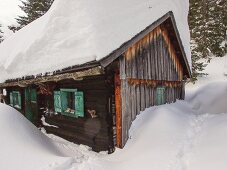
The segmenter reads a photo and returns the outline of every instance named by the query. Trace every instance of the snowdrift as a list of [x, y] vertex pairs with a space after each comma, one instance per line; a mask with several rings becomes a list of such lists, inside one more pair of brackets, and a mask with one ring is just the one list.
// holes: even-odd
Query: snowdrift
[[[130, 132], [130, 138], [124, 149], [117, 149], [116, 152], [110, 155], [100, 154], [95, 154], [82, 146], [81, 147], [63, 140], [56, 138], [54, 143], [61, 145], [65, 148], [65, 154], [71, 155], [71, 159], [60, 152], [53, 142], [40, 132], [19, 113], [10, 107], [0, 104], [0, 131], [3, 137], [0, 142], [0, 169], [16, 169], [20, 170], [39, 169], [52, 169], [63, 170], [67, 169], [96, 170], [114, 170], [118, 169], [129, 170], [139, 169], [166, 170], [180, 170], [185, 169], [196, 170], [207, 169], [205, 170], [222, 169], [227, 169], [227, 164], [226, 160], [227, 154], [227, 138], [226, 134], [227, 130], [227, 108], [225, 105], [227, 94], [227, 82], [220, 82], [204, 86], [195, 93], [189, 96], [186, 101], [177, 101], [176, 103], [154, 107], [147, 109], [139, 115], [133, 123]], [[8, 163], [9, 158], [13, 164]]]
[[192, 106], [194, 110], [198, 110], [196, 111], [201, 114], [206, 113], [214, 113], [212, 114], [219, 113], [227, 113], [227, 82], [214, 82], [207, 85], [205, 85], [201, 87], [192, 95], [188, 95], [186, 99]]
[[63, 167], [70, 164], [72, 160], [71, 158], [63, 157], [64, 156], [51, 140], [47, 137], [41, 132], [32, 124], [16, 110], [6, 105], [0, 103], [0, 135], [1, 133], [0, 142], [0, 169], [9, 170], [16, 169], [22, 170], [26, 170], [47, 169], [45, 170], [60, 168], [65, 169], [61, 167]]
[[42, 17], [36, 20], [7, 39], [0, 45], [0, 82], [12, 78], [16, 78], [28, 75], [34, 75], [42, 73], [50, 72], [67, 67], [95, 60], [99, 60], [106, 56], [157, 20], [171, 10], [174, 14], [177, 25], [184, 48], [190, 64], [191, 60], [190, 58], [189, 31], [187, 20], [189, 5], [188, 0], [153, 0], [151, 1], [145, 0], [78, 0], [74, 1], [70, 0], [55, 0], [49, 11]]
[[82, 169], [87, 169], [91, 168], [96, 170], [115, 169], [133, 170], [134, 169], [171, 170], [180, 170], [184, 169], [195, 170], [202, 170], [227, 169], [227, 164], [226, 160], [227, 154], [227, 138], [226, 134], [227, 130], [227, 108], [226, 104], [227, 92], [227, 82], [221, 82], [204, 86], [192, 95], [185, 101], [177, 101], [177, 103], [155, 107], [147, 109], [138, 116], [134, 122], [130, 130], [130, 139], [123, 150], [118, 150], [111, 155], [104, 158], [91, 161], [88, 161], [81, 165]]

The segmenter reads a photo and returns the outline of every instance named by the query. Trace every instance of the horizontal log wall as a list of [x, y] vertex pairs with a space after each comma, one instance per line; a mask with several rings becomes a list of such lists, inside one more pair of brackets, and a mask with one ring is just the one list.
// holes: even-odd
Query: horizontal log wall
[[[56, 115], [46, 116], [46, 122], [51, 125], [55, 126], [57, 127], [52, 127], [44, 126], [48, 133], [52, 133], [71, 141], [80, 144], [84, 144], [90, 146], [93, 150], [98, 151], [108, 150], [113, 149], [112, 119], [111, 109], [110, 107], [111, 102], [112, 94], [108, 80], [106, 80], [105, 76], [95, 76], [79, 81], [69, 80], [61, 81], [56, 84], [55, 90], [58, 90], [62, 88], [68, 88], [72, 89], [74, 88], [84, 92], [85, 110], [85, 118], [74, 118], [66, 116], [60, 115], [62, 114]], [[43, 103], [42, 107], [49, 107], [49, 109], [54, 110], [53, 103], [53, 96], [45, 97], [43, 95]], [[95, 110], [98, 116], [97, 118], [92, 118], [87, 111], [88, 110]]]
[[168, 103], [174, 102], [178, 99], [182, 99], [184, 97], [183, 88], [183, 68], [179, 60], [176, 52], [173, 46], [169, 37], [166, 29], [160, 26], [158, 27], [142, 39], [127, 50], [120, 59], [120, 76], [121, 80], [122, 112], [122, 141], [123, 147], [128, 139], [128, 132], [132, 122], [140, 112], [151, 106], [157, 105], [157, 87], [165, 87], [165, 102]]

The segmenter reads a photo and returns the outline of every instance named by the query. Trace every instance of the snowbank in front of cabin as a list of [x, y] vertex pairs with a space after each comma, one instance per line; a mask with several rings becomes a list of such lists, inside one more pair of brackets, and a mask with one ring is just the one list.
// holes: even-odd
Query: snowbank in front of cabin
[[[227, 134], [227, 107], [226, 103], [227, 93], [227, 82], [216, 83], [205, 86], [197, 91], [193, 96], [185, 101], [178, 101], [172, 104], [164, 105], [147, 109], [138, 116], [134, 122], [130, 130], [130, 138], [123, 150], [118, 150], [114, 153], [104, 158], [86, 161], [81, 165], [81, 169], [86, 170], [90, 168], [94, 170], [117, 169], [132, 170], [141, 169], [164, 170], [183, 170], [187, 169], [192, 170], [202, 170], [227, 169], [227, 164], [226, 160], [227, 154]], [[211, 93], [211, 91], [217, 91], [217, 93]]]
[[221, 81], [217, 82], [209, 83], [208, 85], [204, 85], [200, 87], [197, 91], [190, 95], [186, 96], [186, 100], [190, 103], [193, 109], [199, 111], [197, 112], [202, 114], [205, 113], [214, 113], [212, 114], [219, 113], [227, 113], [227, 81]]
[[173, 11], [180, 34], [188, 58], [189, 64], [191, 61], [190, 56], [189, 33], [189, 29], [187, 21], [189, 6], [188, 0], [113, 0], [79, 0], [75, 1], [69, 0], [55, 0], [49, 11], [43, 16], [25, 27], [4, 41], [0, 46], [0, 82], [12, 78], [16, 78], [28, 75], [36, 75], [42, 73], [50, 72], [70, 66], [81, 64], [94, 60], [100, 60], [119, 47], [125, 42], [129, 40], [168, 12]]
[[171, 169], [176, 170], [181, 167], [181, 163], [179, 158], [183, 149], [184, 142], [187, 140], [187, 133], [186, 133], [189, 128], [191, 123], [195, 120], [195, 116], [193, 116], [193, 112], [187, 104], [182, 102], [178, 102], [177, 104], [167, 105], [158, 107], [154, 107], [149, 109], [140, 114], [134, 122], [130, 130], [130, 138], [127, 143], [123, 150], [118, 149], [115, 153], [104, 158], [87, 162], [80, 166], [85, 170], [91, 167], [95, 170], [103, 170], [107, 169], [114, 170], [118, 169], [127, 170], [145, 169], [160, 170], [169, 170]]
[[[114, 170], [118, 169], [127, 170], [147, 169], [158, 170], [212, 170], [217, 169], [223, 170], [227, 169], [227, 164], [226, 160], [227, 154], [227, 106], [226, 102], [227, 94], [227, 82], [216, 79], [211, 79], [215, 82], [204, 85], [205, 83], [189, 94], [187, 92], [187, 97], [185, 101], [177, 101], [176, 103], [153, 107], [141, 112], [133, 123], [130, 129], [130, 137], [124, 149], [117, 149], [113, 154], [109, 155], [105, 153], [93, 153], [87, 146], [73, 144], [65, 140], [53, 135], [47, 135], [52, 139], [49, 139], [43, 135], [19, 113], [10, 107], [0, 104], [0, 131], [2, 135], [0, 142], [0, 169], [9, 169], [26, 170], [35, 169], [78, 170]], [[222, 63], [224, 58], [212, 60], [213, 68], [218, 67], [218, 62]], [[223, 80], [225, 76], [214, 73], [215, 68], [211, 74], [216, 74]], [[8, 159], [12, 162], [10, 165]], [[192, 86], [190, 85], [185, 88]]]
[[[195, 85], [189, 84], [186, 86], [187, 92], [185, 101], [177, 101], [176, 103], [153, 107], [141, 112], [133, 123], [130, 129], [130, 137], [124, 149], [117, 149], [113, 154], [109, 155], [105, 153], [95, 153], [90, 151], [89, 147], [74, 144], [53, 135], [49, 135], [45, 136], [18, 112], [14, 109], [6, 105], [0, 104], [0, 131], [1, 135], [0, 146], [0, 169], [9, 170], [13, 169], [22, 170], [38, 169], [51, 170], [107, 170], [114, 170], [118, 169], [127, 170], [147, 169], [158, 170], [211, 170], [217, 169], [223, 170], [227, 169], [227, 164], [226, 160], [227, 156], [227, 102], [227, 78], [224, 74], [225, 66], [225, 58], [213, 58], [204, 72], [209, 73], [209, 75], [201, 78]], [[208, 83], [205, 78], [209, 79]]]
[[[0, 104], [1, 115], [0, 124], [1, 135], [5, 137], [0, 141], [0, 147], [1, 151], [0, 158], [0, 169], [9, 169], [28, 170], [32, 169], [81, 170], [114, 170], [118, 169], [127, 170], [141, 169], [164, 170], [180, 170], [185, 169], [196, 170], [207, 169], [205, 170], [222, 169], [227, 169], [227, 164], [226, 160], [227, 154], [227, 138], [226, 134], [227, 130], [227, 106], [221, 101], [227, 98], [227, 82], [210, 84], [198, 90], [195, 94], [188, 97], [186, 101], [177, 101], [176, 103], [153, 107], [141, 112], [133, 123], [130, 132], [130, 137], [124, 149], [117, 149], [113, 154], [109, 155], [102, 153], [98, 154], [90, 151], [88, 147], [73, 144], [53, 135], [48, 135], [51, 139], [44, 136], [18, 112], [8, 106]], [[211, 93], [214, 89], [218, 89], [216, 93]], [[10, 159], [12, 163], [11, 165], [6, 161]], [[198, 108], [197, 102], [200, 104]], [[57, 149], [61, 148], [61, 152]]]
[[38, 170], [43, 169], [41, 170], [64, 169], [68, 166], [73, 162], [72, 158], [65, 157], [65, 156], [50, 139], [43, 134], [23, 116], [17, 111], [9, 106], [0, 103], [0, 135], [1, 133], [0, 142], [0, 169], [5, 170]]

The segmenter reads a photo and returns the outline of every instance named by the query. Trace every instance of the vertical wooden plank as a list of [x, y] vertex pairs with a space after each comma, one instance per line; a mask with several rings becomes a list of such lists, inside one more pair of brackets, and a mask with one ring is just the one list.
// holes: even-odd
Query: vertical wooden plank
[[151, 65], [152, 67], [151, 62], [151, 45], [150, 40], [151, 42], [150, 37], [151, 39], [150, 35], [151, 37], [150, 33], [147, 39], [148, 43], [147, 41], [147, 52], [148, 50], [147, 55], [147, 61], [148, 75], [147, 79], [150, 80], [152, 79], [152, 72]]
[[140, 94], [141, 108], [140, 112], [141, 111], [144, 111], [145, 109], [145, 88], [143, 84], [140, 84], [140, 90], [141, 88]]
[[168, 73], [168, 66], [166, 61], [165, 46], [164, 38], [162, 37], [161, 37], [162, 51], [161, 49], [162, 53], [163, 67], [163, 74], [162, 72], [163, 76], [163, 80], [168, 80], [168, 75], [167, 77]]
[[150, 62], [151, 66], [151, 81], [153, 79], [154, 81], [155, 77], [155, 73], [156, 75], [155, 70], [155, 55], [154, 40], [154, 33], [153, 31], [150, 35], [150, 60], [151, 64]]
[[[127, 115], [128, 131], [131, 125], [132, 119], [132, 109], [131, 104], [132, 106], [132, 102], [131, 97], [132, 99], [131, 93], [132, 95], [131, 90], [131, 86], [128, 82], [126, 78], [126, 103], [127, 111]], [[127, 78], [131, 78], [132, 76], [132, 56], [133, 58], [132, 53], [132, 48], [134, 47], [130, 48], [129, 47], [128, 53], [128, 57], [126, 61], [126, 76]]]
[[120, 75], [116, 73], [115, 76], [115, 99], [116, 115], [116, 129], [117, 139], [116, 141], [117, 147], [122, 148], [122, 111], [121, 106], [122, 108], [121, 90], [121, 84]]
[[157, 55], [157, 48], [158, 50], [157, 45], [157, 35], [155, 31], [154, 34], [154, 59], [155, 73], [155, 78], [153, 79], [158, 80], [158, 70]]
[[154, 87], [153, 95], [154, 101], [154, 105], [157, 105], [157, 101], [156, 96], [157, 90], [156, 89], [158, 88]]
[[137, 109], [137, 114], [139, 114], [141, 110], [141, 106], [140, 93], [140, 85], [136, 85], [136, 95]]
[[128, 138], [128, 110], [126, 104], [126, 61], [125, 56], [121, 56], [119, 60], [120, 60], [120, 71], [121, 87], [121, 95], [122, 111], [122, 146], [123, 148], [126, 143]]
[[[132, 56], [133, 54], [132, 61], [132, 78], [135, 78], [136, 80], [137, 76], [137, 67], [138, 69], [137, 62], [137, 57], [138, 59], [137, 53], [137, 49], [138, 45], [135, 45], [134, 49], [133, 47], [132, 50]], [[136, 92], [136, 86], [134, 83], [132, 86], [132, 92], [131, 90], [132, 96], [132, 119], [133, 121], [136, 117], [137, 113], [137, 100], [136, 95], [137, 97]]]
[[[138, 42], [136, 48], [135, 52], [136, 56], [136, 61], [135, 59], [136, 63], [136, 69], [137, 77], [135, 78], [139, 79], [141, 78], [140, 75], [140, 65], [141, 67], [140, 60], [141, 62], [140, 58], [141, 54], [140, 53], [140, 45]], [[137, 111], [136, 111], [137, 113], [135, 114], [139, 114], [141, 109], [140, 93], [140, 86], [138, 83], [135, 88], [136, 88], [136, 105]]]
[[182, 82], [182, 86], [181, 89], [182, 87], [181, 92], [181, 99], [184, 100], [185, 98], [185, 84], [186, 83]]
[[150, 106], [151, 106], [155, 105], [153, 103], [153, 88], [154, 87], [150, 86]]
[[165, 63], [166, 61], [166, 71], [167, 69], [166, 74], [167, 72], [166, 80], [170, 81], [171, 80], [170, 77], [171, 72], [170, 68], [170, 64], [168, 60], [169, 60], [167, 48], [167, 46], [165, 43], [164, 51], [165, 61], [166, 59]]
[[[141, 59], [141, 79], [144, 80], [145, 78], [145, 66], [144, 68], [145, 64], [145, 60], [146, 52], [143, 48], [142, 46], [141, 48], [142, 52]], [[141, 89], [141, 96], [140, 94], [141, 100], [141, 111], [144, 111], [145, 109], [145, 85], [143, 84], [140, 85]]]
[[137, 110], [136, 105], [137, 105], [136, 100], [136, 86], [134, 83], [131, 87], [132, 89], [131, 90], [132, 96], [131, 101], [132, 99], [132, 106], [131, 104], [132, 110], [132, 121], [135, 120], [137, 114]]
[[138, 65], [137, 67], [137, 62], [136, 49], [137, 49], [136, 46], [137, 48], [136, 44], [134, 48], [132, 48], [132, 73], [131, 78], [132, 78], [136, 79], [137, 77], [137, 71]]
[[162, 63], [161, 48], [160, 49], [161, 45], [160, 40], [161, 40], [161, 36], [159, 33], [158, 38], [157, 44], [158, 46], [158, 50], [157, 48], [158, 56], [158, 62], [159, 76], [158, 74], [159, 80], [162, 80], [162, 68], [163, 70], [162, 65], [163, 67]]

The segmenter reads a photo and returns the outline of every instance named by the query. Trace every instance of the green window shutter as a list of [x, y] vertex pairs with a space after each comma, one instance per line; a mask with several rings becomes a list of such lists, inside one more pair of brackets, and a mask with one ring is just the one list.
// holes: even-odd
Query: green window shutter
[[13, 106], [13, 94], [14, 93], [10, 92], [10, 105]]
[[84, 97], [83, 92], [75, 92], [75, 115], [78, 117], [84, 117]]
[[61, 101], [61, 92], [59, 91], [54, 91], [54, 104], [55, 112], [62, 112]]
[[64, 91], [60, 91], [61, 95], [61, 101], [62, 111], [63, 113], [67, 110], [68, 106], [68, 101], [67, 96], [68, 98], [68, 93]]
[[15, 105], [17, 109], [18, 107], [18, 92], [13, 91], [13, 105], [15, 108]]
[[18, 91], [18, 108], [21, 109], [22, 108], [21, 95]]
[[36, 89], [31, 89], [31, 101], [36, 102], [37, 100], [37, 96]]

